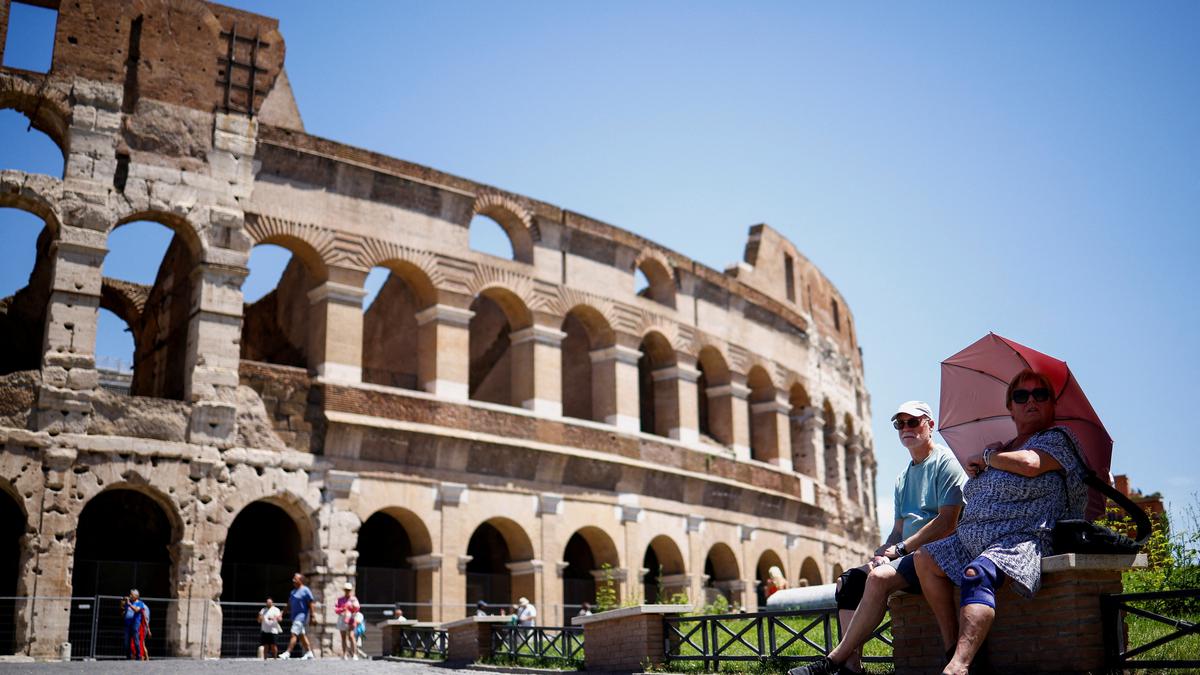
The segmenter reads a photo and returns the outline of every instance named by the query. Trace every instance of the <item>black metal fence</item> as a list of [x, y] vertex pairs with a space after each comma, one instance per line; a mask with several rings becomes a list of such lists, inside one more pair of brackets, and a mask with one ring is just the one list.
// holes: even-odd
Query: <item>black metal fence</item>
[[[817, 610], [664, 617], [665, 659], [667, 663], [702, 662], [706, 670], [719, 671], [721, 662], [778, 660], [793, 662], [815, 661], [828, 654], [836, 643], [837, 609]], [[863, 661], [870, 663], [892, 663], [891, 621], [887, 620], [879, 626], [863, 649]]]
[[493, 625], [491, 632], [491, 656], [496, 657], [525, 657], [566, 661], [582, 661], [584, 657], [584, 636], [582, 627], [523, 627], [507, 625]]
[[1200, 669], [1200, 588], [1174, 591], [1124, 594], [1104, 594], [1100, 596], [1106, 655], [1106, 665], [1111, 672], [1136, 669]]
[[391, 654], [385, 654], [385, 656], [407, 656], [431, 659], [445, 659], [447, 654], [448, 638], [448, 631], [430, 627], [407, 627], [400, 630], [398, 638]]

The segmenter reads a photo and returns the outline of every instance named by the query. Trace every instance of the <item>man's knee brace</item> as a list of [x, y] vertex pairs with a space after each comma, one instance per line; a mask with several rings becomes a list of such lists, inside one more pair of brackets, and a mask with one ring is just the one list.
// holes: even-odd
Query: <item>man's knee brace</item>
[[995, 608], [995, 592], [1003, 581], [1004, 575], [990, 559], [979, 557], [970, 563], [964, 571], [961, 587], [961, 607], [970, 604], [980, 604]]
[[851, 610], [856, 610], [863, 596], [868, 573], [863, 568], [857, 567], [846, 571], [839, 578], [840, 583], [835, 595], [838, 609]]

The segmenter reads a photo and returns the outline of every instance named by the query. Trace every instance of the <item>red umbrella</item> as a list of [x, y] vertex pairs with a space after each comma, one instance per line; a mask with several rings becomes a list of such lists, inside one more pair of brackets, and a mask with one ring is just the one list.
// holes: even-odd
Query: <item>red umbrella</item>
[[[981, 455], [986, 446], [995, 442], [1006, 442], [1016, 436], [1016, 428], [1005, 406], [1005, 394], [1008, 383], [1021, 370], [1029, 368], [1047, 377], [1053, 388], [1056, 400], [1056, 423], [1071, 429], [1078, 440], [1085, 462], [1103, 479], [1108, 480], [1113, 442], [1066, 363], [990, 332], [984, 337], [942, 362], [942, 381], [939, 431], [963, 466]], [[1092, 489], [1087, 510], [1089, 519], [1103, 512], [1104, 497]]]

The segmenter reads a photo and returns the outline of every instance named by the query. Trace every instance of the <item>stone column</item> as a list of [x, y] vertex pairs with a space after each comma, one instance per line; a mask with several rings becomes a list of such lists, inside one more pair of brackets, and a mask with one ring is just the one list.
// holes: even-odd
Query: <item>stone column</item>
[[434, 607], [433, 621], [451, 621], [468, 616], [467, 602], [475, 600], [466, 597], [466, 567], [472, 558], [466, 552], [471, 534], [463, 520], [461, 505], [469, 498], [469, 491], [464, 483], [443, 482], [438, 485], [437, 507], [441, 512], [441, 543], [443, 559], [440, 594], [441, 604]]
[[858, 504], [861, 508], [863, 504], [862, 477], [862, 447], [859, 437], [857, 435], [848, 439], [845, 449], [846, 456], [847, 490], [847, 498], [850, 502]]
[[640, 428], [640, 413], [638, 397], [638, 362], [640, 355], [639, 350], [619, 345], [594, 350], [589, 353], [592, 364], [593, 403], [598, 418], [624, 431], [637, 432]]
[[418, 343], [420, 347], [418, 358], [418, 379], [421, 389], [443, 398], [466, 401], [469, 397], [469, 323], [474, 314], [471, 310], [438, 303], [418, 313], [416, 317], [419, 328]]
[[562, 374], [561, 342], [567, 334], [556, 328], [536, 324], [510, 334], [512, 353], [512, 401], [527, 409], [550, 416], [562, 416]]
[[48, 447], [42, 449], [42, 472], [44, 476], [40, 527], [32, 543], [35, 550], [36, 568], [34, 586], [28, 589], [29, 594], [35, 596], [29, 608], [28, 630], [29, 636], [29, 655], [36, 659], [47, 660], [57, 658], [61, 644], [68, 641], [71, 604], [66, 598], [71, 597], [75, 533], [82, 505], [75, 501], [72, 492], [76, 478], [71, 470], [77, 456], [76, 450], [68, 448]]
[[416, 600], [418, 604], [411, 618], [424, 622], [434, 621], [442, 603], [441, 590], [441, 579], [443, 558], [441, 554], [430, 553], [422, 555], [408, 557], [407, 560], [414, 570], [416, 579]]
[[748, 403], [750, 391], [745, 384], [745, 376], [740, 374], [733, 374], [733, 379], [728, 387], [731, 407], [732, 447], [735, 453], [736, 458], [740, 460], [747, 460], [751, 458], [750, 441], [750, 421]]
[[311, 309], [308, 353], [310, 362], [317, 375], [332, 380], [353, 383], [362, 382], [363, 313], [362, 302], [367, 292], [361, 287], [327, 280], [307, 293]]
[[777, 466], [791, 472], [793, 463], [790, 453], [790, 428], [788, 415], [792, 407], [786, 399], [777, 398], [771, 401], [752, 404], [750, 409], [753, 414], [753, 423], [758, 425], [763, 447], [759, 448], [760, 460]]
[[820, 480], [825, 474], [825, 463], [822, 433], [824, 422], [821, 409], [810, 406], [794, 410], [790, 418], [793, 465], [795, 471]]
[[699, 438], [696, 384], [699, 378], [699, 370], [680, 359], [680, 363], [653, 371], [656, 431], [661, 434], [684, 442], [697, 442]]
[[192, 311], [189, 326], [184, 388], [187, 400], [193, 403], [189, 429], [189, 442], [226, 448], [236, 443], [236, 407], [229, 400], [239, 384], [239, 368], [242, 311], [243, 306], [241, 286], [248, 270], [236, 261], [244, 262], [245, 255], [219, 249], [210, 250], [210, 257], [222, 259], [222, 263], [207, 262], [198, 264], [191, 273]]
[[686, 568], [689, 585], [687, 589], [689, 599], [694, 606], [699, 607], [705, 605], [704, 588], [709, 578], [704, 574], [705, 552], [702, 547], [704, 543], [702, 533], [705, 523], [704, 516], [690, 515], [685, 517], [685, 528], [687, 535]]
[[62, 226], [50, 249], [53, 262], [50, 296], [47, 303], [42, 350], [42, 382], [39, 388], [35, 427], [51, 433], [66, 432], [83, 433], [91, 419], [92, 406], [88, 397], [79, 394], [94, 389], [98, 383], [94, 353], [101, 289], [101, 267], [106, 253], [104, 233], [78, 227]]
[[846, 439], [846, 435], [840, 426], [831, 431], [827, 430], [824, 436], [824, 451], [826, 462], [826, 485], [844, 495], [846, 482], [845, 477], [846, 468], [843, 450]]

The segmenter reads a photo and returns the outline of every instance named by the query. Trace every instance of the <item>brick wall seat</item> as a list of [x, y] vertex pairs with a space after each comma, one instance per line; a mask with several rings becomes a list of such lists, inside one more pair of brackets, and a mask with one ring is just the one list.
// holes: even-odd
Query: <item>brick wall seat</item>
[[[985, 646], [996, 673], [1086, 673], [1104, 671], [1104, 651], [1100, 594], [1122, 592], [1122, 573], [1128, 569], [1146, 566], [1146, 555], [1101, 555], [1063, 554], [1044, 558], [1042, 562], [1043, 586], [1033, 600], [1018, 596], [1007, 583], [997, 594], [997, 615]], [[897, 675], [939, 673], [944, 665], [944, 653], [936, 622], [924, 598], [915, 594], [896, 593], [889, 600], [893, 628], [895, 668]]]
[[509, 624], [511, 616], [473, 616], [443, 624], [441, 628], [447, 629], [447, 651], [446, 662], [451, 663], [473, 663], [490, 654], [492, 626], [496, 624]]
[[660, 664], [664, 659], [664, 633], [663, 616], [689, 613], [692, 608], [688, 605], [650, 604], [615, 609], [582, 617], [574, 617], [571, 621], [573, 625], [582, 626], [584, 630], [584, 648], [586, 669], [590, 671], [611, 672], [641, 672], [647, 663]]

